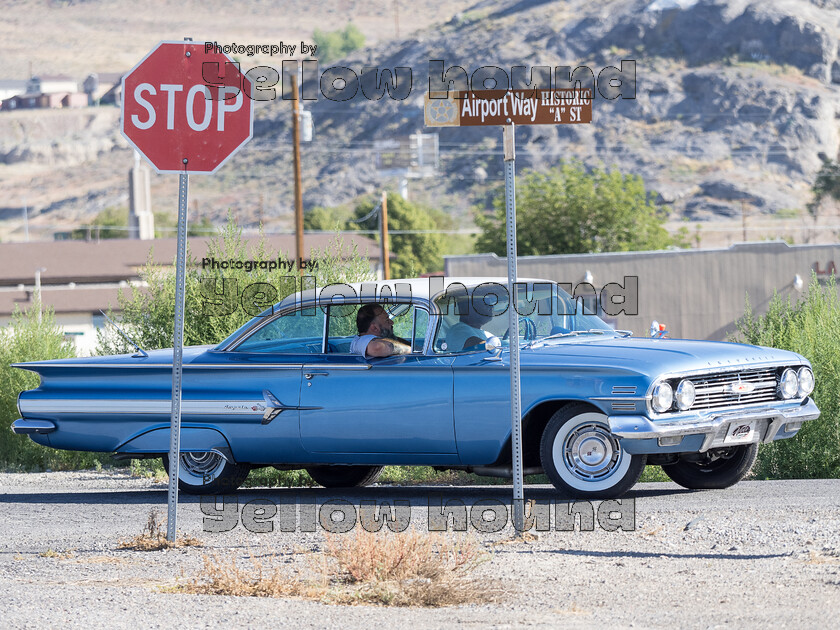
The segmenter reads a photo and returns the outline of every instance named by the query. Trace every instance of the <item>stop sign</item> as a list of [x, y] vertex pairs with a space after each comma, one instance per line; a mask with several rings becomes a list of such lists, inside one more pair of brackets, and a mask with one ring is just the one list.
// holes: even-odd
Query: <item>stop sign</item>
[[160, 173], [212, 173], [253, 136], [253, 102], [251, 81], [243, 76], [227, 55], [202, 42], [161, 42], [123, 78], [121, 133]]

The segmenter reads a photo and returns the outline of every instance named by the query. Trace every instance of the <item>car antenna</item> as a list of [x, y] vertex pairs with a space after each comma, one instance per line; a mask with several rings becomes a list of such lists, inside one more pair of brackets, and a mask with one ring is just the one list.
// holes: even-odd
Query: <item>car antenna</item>
[[134, 347], [138, 352], [132, 356], [134, 357], [142, 356], [145, 357], [149, 357], [148, 353], [145, 351], [128, 336], [105, 312], [100, 309], [100, 313], [117, 329], [126, 341]]

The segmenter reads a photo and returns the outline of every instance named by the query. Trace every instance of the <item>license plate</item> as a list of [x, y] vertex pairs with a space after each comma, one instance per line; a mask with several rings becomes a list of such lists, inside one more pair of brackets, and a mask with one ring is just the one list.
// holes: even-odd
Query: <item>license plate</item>
[[750, 443], [754, 441], [756, 426], [756, 420], [749, 422], [734, 422], [729, 425], [726, 436], [724, 440], [724, 444]]

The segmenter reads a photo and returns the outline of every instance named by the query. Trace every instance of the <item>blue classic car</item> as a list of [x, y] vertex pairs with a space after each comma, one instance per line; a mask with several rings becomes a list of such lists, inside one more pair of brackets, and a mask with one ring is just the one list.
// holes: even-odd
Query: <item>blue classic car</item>
[[[327, 487], [363, 486], [374, 481], [384, 465], [424, 465], [503, 477], [511, 477], [508, 291], [503, 279], [439, 278], [336, 285], [295, 293], [265, 311], [214, 347], [192, 347], [184, 350], [180, 488], [189, 493], [224, 493], [237, 489], [253, 467], [305, 468], [316, 482]], [[729, 343], [641, 338], [611, 328], [552, 282], [528, 279], [515, 285], [520, 334], [523, 449], [525, 474], [544, 473], [563, 494], [583, 498], [618, 497], [632, 488], [646, 464], [659, 464], [674, 481], [687, 488], [726, 488], [744, 478], [756, 458], [758, 443], [793, 437], [803, 423], [820, 414], [810, 396], [815, 381], [807, 360], [792, 352]], [[65, 449], [113, 452], [129, 458], [162, 457], [166, 463], [169, 446], [172, 350], [122, 355], [24, 363], [16, 366], [40, 374], [41, 386], [18, 396], [20, 418], [11, 427], [42, 445]], [[361, 303], [384, 303], [394, 322], [394, 334], [410, 343], [410, 354], [371, 359], [349, 353]], [[465, 324], [478, 332], [465, 336]]]

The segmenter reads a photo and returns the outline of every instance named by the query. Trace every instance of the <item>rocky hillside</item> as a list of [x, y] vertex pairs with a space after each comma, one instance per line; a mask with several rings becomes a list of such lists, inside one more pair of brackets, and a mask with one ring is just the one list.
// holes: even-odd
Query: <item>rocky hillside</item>
[[[636, 61], [636, 99], [595, 99], [591, 125], [520, 127], [517, 131], [517, 168], [546, 168], [568, 157], [641, 175], [675, 215], [706, 220], [740, 215], [744, 205], [755, 213], [790, 213], [805, 206], [821, 153], [836, 157], [839, 143], [836, 119], [840, 114], [840, 3], [832, 0], [626, 1], [485, 0], [444, 21], [413, 32], [409, 38], [383, 40], [340, 62], [360, 74], [363, 66], [411, 67], [413, 84], [405, 100], [354, 98], [340, 103], [321, 97], [309, 106], [316, 124], [315, 141], [304, 147], [305, 205], [337, 205], [396, 182], [376, 169], [375, 143], [423, 130], [423, 96], [428, 83], [430, 60], [443, 59], [446, 66], [462, 66], [469, 74], [480, 67], [588, 66], [595, 72], [626, 59]], [[108, 205], [125, 205], [124, 174], [132, 158], [118, 134], [113, 110], [98, 113], [54, 112], [76, 118], [74, 124], [53, 123], [54, 137], [41, 137], [45, 122], [24, 112], [0, 115], [0, 178], [9, 194], [0, 203], [0, 219], [16, 220], [23, 195], [28, 195], [44, 225], [76, 221]], [[191, 193], [201, 213], [216, 218], [232, 208], [246, 225], [261, 219], [277, 230], [289, 225], [292, 200], [288, 101], [258, 102], [254, 140], [214, 178], [196, 178]], [[410, 182], [412, 197], [448, 210], [466, 222], [470, 206], [486, 204], [489, 188], [501, 181], [500, 130], [493, 128], [439, 129], [441, 153], [439, 177]], [[177, 183], [173, 177], [157, 176], [154, 183], [157, 206], [174, 210]]]

